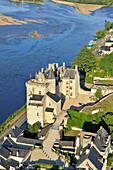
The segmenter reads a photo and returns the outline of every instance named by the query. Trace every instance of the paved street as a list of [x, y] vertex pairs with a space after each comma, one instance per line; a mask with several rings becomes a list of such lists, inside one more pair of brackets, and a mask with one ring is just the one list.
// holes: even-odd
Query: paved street
[[20, 127], [27, 119], [27, 115], [26, 110], [25, 108], [20, 114], [13, 119], [14, 120], [10, 122], [10, 126], [5, 130], [1, 133], [0, 134], [0, 141], [2, 141], [2, 138], [8, 134], [9, 134], [12, 129], [12, 127], [16, 126]]
[[76, 98], [74, 99], [67, 99], [64, 104], [63, 109], [66, 110], [67, 110], [73, 107], [79, 107], [84, 104], [91, 103], [89, 102], [93, 102], [95, 101], [91, 101], [89, 97], [91, 96], [90, 92], [89, 95], [82, 94], [78, 94], [80, 95]]

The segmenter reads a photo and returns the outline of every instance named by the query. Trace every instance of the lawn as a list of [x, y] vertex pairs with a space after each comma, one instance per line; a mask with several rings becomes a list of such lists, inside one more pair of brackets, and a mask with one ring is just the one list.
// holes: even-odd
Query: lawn
[[92, 112], [94, 110], [99, 109], [101, 111], [106, 113], [107, 112], [113, 112], [113, 95], [109, 96], [104, 100], [99, 103], [95, 106], [91, 106], [87, 107], [84, 109], [82, 110], [85, 112]]
[[99, 85], [97, 84], [102, 85], [109, 86], [113, 86], [113, 80], [98, 80], [98, 82], [97, 80], [95, 84], [96, 84]]
[[71, 136], [78, 137], [78, 135], [79, 131], [75, 130], [71, 130], [67, 132], [66, 131], [65, 136]]

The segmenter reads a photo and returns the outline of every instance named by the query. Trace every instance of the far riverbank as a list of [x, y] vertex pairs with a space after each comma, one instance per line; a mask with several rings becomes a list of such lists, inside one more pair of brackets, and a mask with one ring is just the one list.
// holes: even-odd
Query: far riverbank
[[34, 3], [37, 4], [41, 4], [45, 1], [41, 0], [37, 0], [35, 1], [29, 0], [8, 0], [11, 2], [24, 2], [34, 4]]
[[98, 9], [100, 9], [104, 7], [105, 7], [105, 5], [101, 5], [87, 4], [82, 4], [78, 3], [70, 2], [59, 0], [52, 0], [53, 2], [67, 5], [74, 7], [76, 10], [83, 14], [87, 14], [87, 15], [94, 11]]

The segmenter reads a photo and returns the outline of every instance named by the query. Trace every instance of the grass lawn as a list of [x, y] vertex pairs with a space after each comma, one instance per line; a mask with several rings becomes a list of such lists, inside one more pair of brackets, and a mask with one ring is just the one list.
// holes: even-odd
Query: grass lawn
[[75, 130], [71, 130], [67, 132], [66, 131], [65, 136], [71, 136], [78, 137], [78, 135], [79, 131]]
[[106, 99], [102, 101], [95, 106], [91, 106], [84, 109], [83, 111], [88, 112], [92, 112], [94, 110], [99, 109], [104, 112], [113, 112], [113, 95], [110, 96]]
[[97, 80], [95, 84], [103, 85], [108, 86], [113, 86], [113, 80], [98, 80], [98, 82]]

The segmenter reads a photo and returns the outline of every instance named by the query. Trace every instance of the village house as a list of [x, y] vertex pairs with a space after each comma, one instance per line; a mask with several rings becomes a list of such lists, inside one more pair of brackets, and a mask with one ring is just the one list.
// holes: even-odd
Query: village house
[[79, 138], [80, 150], [79, 154], [79, 158], [77, 162], [76, 167], [78, 170], [83, 169], [103, 170], [107, 169], [106, 168], [107, 162], [108, 151], [110, 148], [110, 137], [106, 131], [103, 127], [100, 127], [96, 134], [85, 132], [80, 134]]
[[66, 66], [64, 62], [63, 65], [59, 67], [57, 62], [52, 64], [49, 64], [47, 69], [45, 71], [42, 67], [41, 72], [37, 73], [36, 74], [34, 80], [33, 78], [26, 82], [27, 96], [27, 117], [28, 127], [36, 122], [38, 122], [40, 126], [44, 127], [44, 123], [53, 123], [57, 115], [60, 114], [62, 106], [62, 102], [67, 99], [74, 98], [78, 96], [80, 88], [80, 79], [77, 66], [73, 69], [66, 68]]
[[111, 53], [112, 51], [113, 53], [113, 37], [110, 37], [110, 39], [106, 40], [104, 44], [104, 45], [101, 46], [99, 50], [99, 53], [102, 55], [107, 55]]

